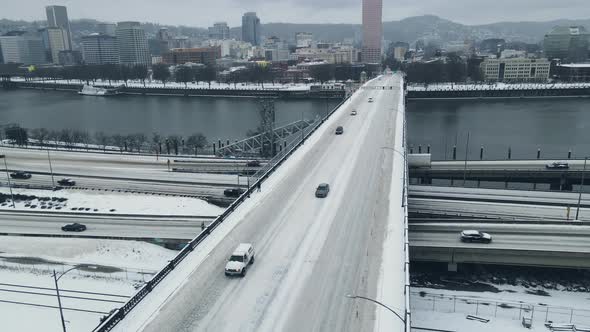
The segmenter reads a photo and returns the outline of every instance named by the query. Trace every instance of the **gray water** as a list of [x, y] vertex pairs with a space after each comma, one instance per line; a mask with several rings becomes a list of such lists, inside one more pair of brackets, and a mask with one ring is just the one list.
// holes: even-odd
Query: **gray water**
[[[245, 138], [247, 130], [254, 130], [260, 125], [259, 104], [254, 98], [192, 98], [172, 96], [129, 96], [103, 97], [81, 96], [71, 92], [28, 90], [0, 90], [0, 124], [17, 123], [26, 128], [69, 129], [77, 129], [92, 133], [100, 131], [110, 134], [124, 134], [143, 133], [149, 136], [154, 132], [164, 135], [180, 135], [185, 137], [198, 132], [203, 133], [211, 142], [218, 139], [229, 140]], [[290, 123], [302, 119], [312, 119], [337, 105], [338, 100], [277, 100], [275, 105], [277, 125]]]
[[[590, 99], [565, 99], [416, 101], [408, 101], [408, 142], [416, 153], [419, 145], [431, 147], [434, 159], [451, 159], [453, 145], [457, 145], [457, 159], [464, 159], [469, 134], [469, 159], [479, 159], [480, 147], [484, 145], [484, 159], [506, 159], [509, 146], [512, 150], [512, 158], [536, 158], [537, 148], [541, 149], [541, 158], [564, 159], [571, 148], [574, 157], [590, 156]], [[219, 139], [239, 139], [245, 137], [247, 131], [256, 129], [260, 121], [258, 104], [255, 99], [241, 98], [199, 98], [148, 96], [120, 96], [109, 98], [82, 96], [69, 92], [25, 90], [0, 90], [0, 124], [17, 123], [26, 128], [71, 129], [85, 130], [89, 132], [103, 131], [110, 134], [152, 133], [157, 132], [163, 135], [189, 135], [200, 131], [211, 141]], [[281, 124], [304, 118], [311, 119], [334, 107], [337, 101], [309, 100], [278, 100], [276, 104], [276, 123]]]

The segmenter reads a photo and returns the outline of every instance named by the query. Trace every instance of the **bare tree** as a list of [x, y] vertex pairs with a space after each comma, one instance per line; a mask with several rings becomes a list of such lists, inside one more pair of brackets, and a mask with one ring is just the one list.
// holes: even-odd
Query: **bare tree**
[[146, 135], [142, 133], [138, 133], [133, 135], [133, 143], [134, 143], [138, 153], [141, 153], [141, 149], [142, 147], [145, 143], [147, 139]]
[[111, 139], [110, 137], [103, 132], [96, 132], [94, 136], [95, 136], [95, 141], [101, 146], [102, 146], [104, 152], [106, 152], [106, 146], [110, 143]]
[[59, 141], [61, 141], [65, 146], [66, 147], [71, 149], [72, 147], [71, 145], [73, 141], [72, 138], [73, 138], [73, 134], [71, 130], [69, 129], [62, 129], [59, 133]]
[[46, 143], [45, 142], [49, 136], [49, 131], [45, 128], [40, 128], [36, 129], [32, 129], [30, 134], [31, 138], [37, 140], [39, 145], [42, 146]]
[[117, 134], [112, 137], [112, 141], [115, 145], [115, 146], [119, 147], [119, 148], [121, 152], [124, 150], [126, 137], [123, 136], [119, 134]]
[[203, 148], [208, 145], [207, 138], [201, 133], [197, 133], [188, 137], [187, 142], [187, 146], [192, 149], [194, 150], [195, 155], [197, 155], [198, 150], [196, 149]]
[[156, 154], [161, 154], [161, 148], [162, 138], [159, 134], [154, 132], [152, 136], [152, 146], [153, 152], [154, 150]]

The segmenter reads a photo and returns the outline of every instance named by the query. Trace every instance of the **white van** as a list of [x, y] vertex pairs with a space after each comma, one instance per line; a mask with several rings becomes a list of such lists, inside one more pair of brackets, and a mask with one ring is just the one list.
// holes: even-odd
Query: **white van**
[[234, 251], [226, 264], [225, 269], [225, 275], [228, 276], [238, 275], [243, 277], [246, 273], [248, 266], [254, 263], [254, 250], [252, 244], [245, 243], [241, 243]]

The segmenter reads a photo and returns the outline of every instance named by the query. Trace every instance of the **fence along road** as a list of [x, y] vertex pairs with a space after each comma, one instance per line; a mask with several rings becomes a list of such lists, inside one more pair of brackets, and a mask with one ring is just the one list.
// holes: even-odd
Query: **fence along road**
[[[146, 293], [144, 301], [129, 304], [122, 312], [128, 316], [114, 328], [119, 331], [206, 330], [225, 331], [325, 330], [352, 331], [373, 329], [376, 308], [373, 304], [347, 299], [345, 295], [351, 293], [375, 296], [382, 254], [385, 227], [388, 220], [389, 195], [393, 174], [393, 158], [401, 158], [383, 147], [394, 146], [398, 101], [401, 96], [401, 78], [389, 76], [368, 83], [374, 86], [385, 86], [389, 89], [364, 89], [358, 92], [342, 107], [272, 176], [262, 184], [261, 194], [252, 189], [252, 198], [228, 209], [235, 213], [222, 215], [223, 224], [212, 224], [217, 228], [208, 238], [198, 238], [193, 241], [196, 252], [181, 254], [187, 259], [181, 264], [175, 264], [158, 274], [140, 293]], [[239, 242], [252, 242], [257, 250], [256, 261], [244, 279], [227, 278], [222, 274], [226, 259]], [[331, 183], [332, 190], [326, 199], [314, 198], [315, 187], [322, 182]], [[400, 268], [403, 274], [403, 234], [399, 234]], [[345, 127], [344, 135], [336, 136], [332, 132], [338, 124]], [[401, 298], [399, 302], [403, 304], [404, 285], [400, 283]], [[353, 108], [358, 110], [358, 116], [348, 115]], [[403, 169], [399, 169], [395, 177], [402, 178]], [[367, 103], [368, 97], [374, 97], [375, 103]], [[405, 328], [400, 320], [398, 328], [401, 332]], [[125, 309], [136, 305], [138, 309], [131, 311]], [[97, 329], [104, 332], [106, 324]]]

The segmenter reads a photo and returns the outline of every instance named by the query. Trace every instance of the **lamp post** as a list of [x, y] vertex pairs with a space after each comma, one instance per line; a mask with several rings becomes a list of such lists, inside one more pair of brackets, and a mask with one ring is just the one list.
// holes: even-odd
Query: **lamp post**
[[351, 294], [347, 294], [346, 297], [352, 299], [362, 299], [367, 301], [372, 302], [382, 307], [383, 307], [391, 312], [405, 324], [406, 324], [406, 322], [404, 318], [391, 308], [384, 304], [376, 300], [367, 297], [356, 295]]
[[52, 168], [52, 163], [51, 161], [49, 149], [47, 149], [48, 160], [49, 164], [51, 177], [52, 181], [53, 188], [57, 187], [55, 185], [55, 183], [54, 176]]
[[578, 205], [577, 203], [576, 219], [574, 220], [578, 220], [580, 210], [582, 194], [584, 186], [585, 174], [587, 163], [588, 157], [585, 157], [584, 160], [584, 165], [581, 180], [581, 185], [579, 190]]
[[1, 156], [0, 154], [0, 159], [3, 159], [4, 161], [5, 168], [8, 184], [9, 189], [11, 197], [12, 205], [13, 208], [16, 208], [15, 205], [10, 178], [8, 171], [6, 159], [6, 155], [2, 154]]
[[53, 270], [53, 276], [55, 284], [56, 291], [60, 313], [61, 320], [63, 332], [66, 332], [66, 328], [61, 301], [58, 284], [58, 282], [64, 275], [73, 270], [77, 269], [81, 267], [85, 267], [89, 268], [94, 267], [95, 269], [95, 266], [87, 265], [78, 265], [80, 266], [75, 266], [69, 269], [62, 273], [58, 276], [55, 270]]

